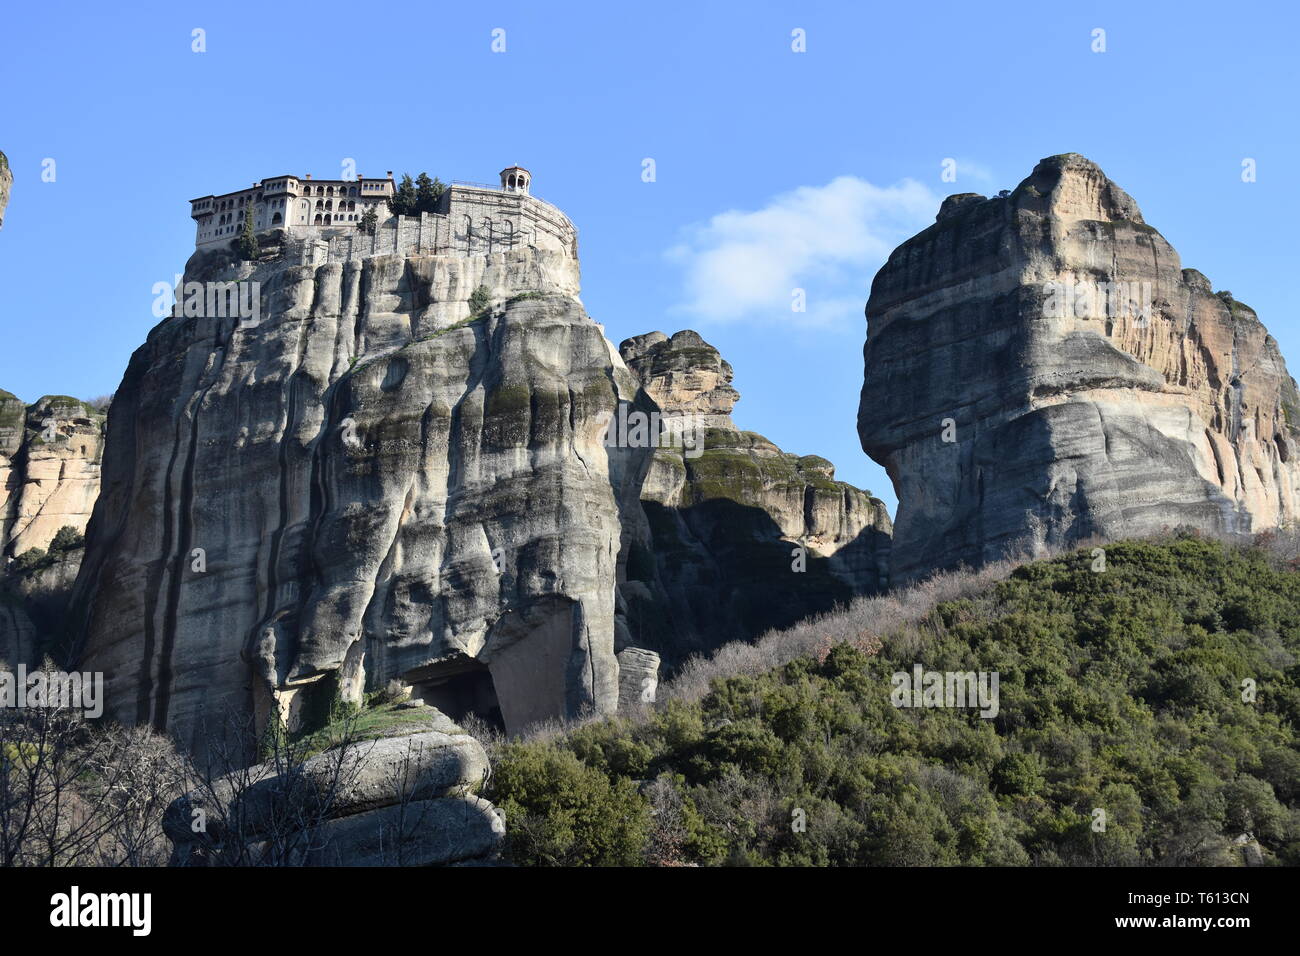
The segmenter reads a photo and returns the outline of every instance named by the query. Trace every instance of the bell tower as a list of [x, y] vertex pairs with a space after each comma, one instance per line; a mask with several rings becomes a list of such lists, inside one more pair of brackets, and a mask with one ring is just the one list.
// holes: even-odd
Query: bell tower
[[501, 187], [503, 191], [513, 193], [528, 194], [531, 180], [531, 173], [522, 167], [515, 165], [502, 170], [500, 173]]

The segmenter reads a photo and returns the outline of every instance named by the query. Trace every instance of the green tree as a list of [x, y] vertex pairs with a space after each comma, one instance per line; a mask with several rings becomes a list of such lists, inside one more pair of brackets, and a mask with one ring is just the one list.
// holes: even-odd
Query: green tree
[[425, 172], [421, 172], [416, 179], [416, 199], [414, 211], [418, 213], [436, 211], [438, 203], [447, 187], [436, 177], [432, 179]]
[[252, 261], [256, 259], [259, 253], [259, 245], [254, 230], [253, 208], [251, 203], [246, 206], [243, 227], [240, 235], [235, 242], [234, 251], [242, 261]]
[[[576, 824], [581, 811], [545, 813], [550, 789], [576, 808], [579, 794], [608, 794], [625, 785], [637, 788], [654, 809], [645, 859], [651, 864], [806, 865], [1222, 865], [1258, 851], [1267, 863], [1300, 864], [1300, 640], [1300, 580], [1293, 545], [1235, 547], [1177, 534], [1171, 540], [1111, 542], [1104, 573], [1095, 572], [1090, 549], [1022, 566], [1003, 580], [958, 599], [935, 602], [917, 592], [898, 599], [920, 607], [867, 652], [852, 637], [879, 624], [850, 609], [781, 632], [782, 642], [818, 649], [828, 629], [851, 636], [826, 650], [754, 673], [746, 651], [742, 674], [714, 664], [707, 692], [675, 697], [648, 715], [589, 723], [545, 742], [517, 742], [490, 793], [499, 806], [513, 801], [523, 815], [518, 863], [603, 861], [610, 834]], [[936, 671], [999, 673], [997, 716], [984, 717], [975, 707], [898, 708], [889, 700], [893, 674], [910, 672], [919, 659]], [[561, 750], [609, 784], [601, 788], [554, 753]], [[1243, 697], [1246, 677], [1263, 690], [1258, 697]]]
[[61, 552], [82, 547], [85, 542], [85, 537], [72, 526], [62, 526], [56, 534], [50, 546], [51, 552]]
[[373, 235], [376, 229], [378, 216], [374, 206], [368, 206], [361, 216], [359, 222], [359, 227], [360, 231], [368, 235]]
[[500, 805], [508, 822], [508, 851], [513, 862], [524, 865], [591, 866], [640, 865], [650, 832], [650, 809], [631, 781], [623, 777], [613, 780], [600, 771], [582, 764], [572, 752], [552, 746], [507, 744], [497, 758], [493, 776], [506, 796]]
[[51, 562], [45, 549], [39, 548], [32, 548], [19, 555], [13, 560], [10, 570], [16, 574], [23, 574], [49, 565]]
[[388, 200], [390, 210], [396, 215], [410, 215], [415, 212], [418, 200], [418, 196], [414, 182], [409, 174], [403, 174], [402, 178], [394, 196]]

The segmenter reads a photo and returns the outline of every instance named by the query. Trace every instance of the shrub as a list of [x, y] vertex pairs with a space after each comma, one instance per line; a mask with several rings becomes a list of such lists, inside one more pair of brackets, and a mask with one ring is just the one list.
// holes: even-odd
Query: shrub
[[514, 862], [525, 865], [632, 865], [640, 863], [649, 833], [649, 806], [626, 777], [613, 779], [579, 761], [572, 752], [553, 746], [506, 744], [496, 756], [493, 783], [507, 822], [507, 851]]
[[51, 543], [50, 552], [63, 552], [83, 547], [85, 543], [84, 535], [72, 526], [64, 526], [59, 529]]
[[485, 285], [480, 285], [473, 290], [469, 299], [469, 308], [471, 317], [475, 317], [486, 311], [491, 304], [491, 294]]
[[[644, 718], [596, 721], [554, 736], [510, 744], [493, 783], [493, 798], [524, 815], [506, 818], [520, 845], [519, 863], [639, 860], [650, 864], [811, 865], [1219, 865], [1243, 860], [1233, 849], [1245, 833], [1258, 842], [1265, 862], [1300, 863], [1300, 632], [1300, 577], [1289, 556], [1185, 535], [1166, 540], [1110, 543], [1104, 573], [1093, 572], [1090, 548], [1007, 572], [945, 575], [747, 645], [728, 646], [668, 684], [668, 696]], [[897, 708], [890, 702], [891, 676], [920, 662], [926, 670], [999, 672], [999, 708], [990, 720], [971, 708]], [[609, 853], [610, 837], [583, 821], [577, 807], [635, 798], [640, 786], [655, 811], [649, 840], [640, 851], [642, 828]], [[1259, 688], [1249, 700], [1242, 688], [1247, 677]], [[640, 818], [624, 807], [612, 819]]]
[[54, 558], [41, 548], [31, 548], [15, 558], [9, 570], [16, 574], [25, 574], [52, 565]]

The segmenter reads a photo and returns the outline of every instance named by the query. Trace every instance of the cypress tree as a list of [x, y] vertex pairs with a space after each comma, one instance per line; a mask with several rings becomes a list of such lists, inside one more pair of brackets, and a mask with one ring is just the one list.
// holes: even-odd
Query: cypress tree
[[394, 214], [401, 215], [412, 215], [416, 210], [418, 199], [415, 186], [409, 174], [403, 174], [401, 181], [394, 197], [389, 200], [389, 207]]
[[435, 212], [440, 198], [447, 187], [437, 178], [430, 179], [426, 172], [421, 172], [416, 180], [416, 199], [415, 212]]
[[235, 252], [242, 261], [252, 261], [256, 259], [259, 253], [259, 244], [254, 232], [253, 206], [250, 202], [246, 207], [242, 232], [235, 243]]

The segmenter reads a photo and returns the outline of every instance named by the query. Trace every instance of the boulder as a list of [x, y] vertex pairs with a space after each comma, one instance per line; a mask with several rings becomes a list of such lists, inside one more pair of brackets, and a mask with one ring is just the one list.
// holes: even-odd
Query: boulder
[[[173, 801], [164, 815], [163, 829], [173, 844], [172, 865], [189, 866], [223, 862], [273, 862], [279, 865], [376, 865], [380, 863], [416, 865], [457, 862], [491, 852], [505, 830], [491, 804], [473, 795], [489, 776], [487, 755], [479, 742], [435, 710], [421, 707], [412, 719], [441, 728], [357, 741], [299, 762], [282, 759], [234, 771]], [[394, 840], [410, 847], [406, 856]]]

